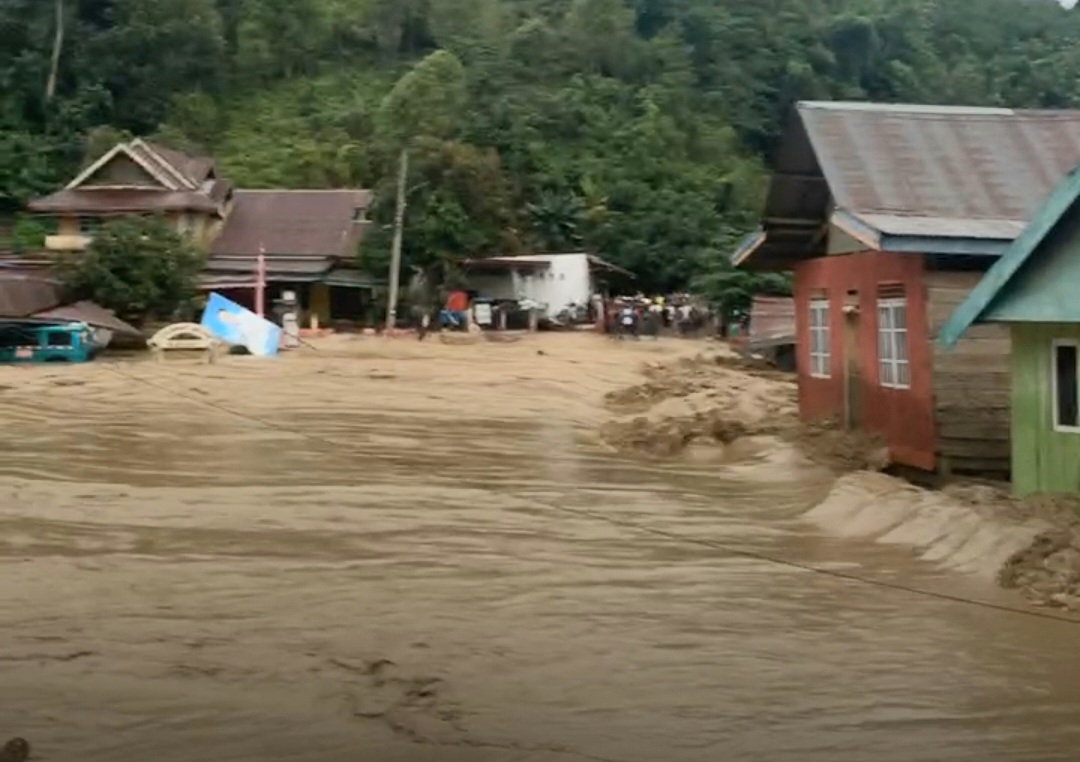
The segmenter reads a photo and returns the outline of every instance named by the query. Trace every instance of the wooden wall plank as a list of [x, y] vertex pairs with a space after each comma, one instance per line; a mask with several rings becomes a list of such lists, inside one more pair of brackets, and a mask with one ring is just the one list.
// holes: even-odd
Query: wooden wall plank
[[[972, 327], [954, 347], [947, 349], [934, 341], [932, 346], [933, 390], [938, 453], [948, 459], [952, 470], [973, 470], [976, 464], [995, 472], [1007, 472], [1010, 466], [1011, 446], [1010, 420], [1012, 403], [1010, 365], [1011, 343], [1008, 327], [998, 324], [986, 324]], [[928, 272], [926, 276], [928, 323], [934, 336], [981, 278], [982, 274], [975, 272]]]

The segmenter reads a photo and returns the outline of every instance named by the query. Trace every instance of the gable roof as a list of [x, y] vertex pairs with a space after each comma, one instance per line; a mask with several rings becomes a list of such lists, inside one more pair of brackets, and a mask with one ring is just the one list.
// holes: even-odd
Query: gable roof
[[1015, 240], [1004, 255], [998, 260], [950, 316], [939, 332], [938, 341], [946, 347], [952, 347], [970, 326], [986, 314], [997, 298], [1035, 253], [1048, 236], [1080, 198], [1080, 166], [1076, 166], [1058, 185], [1021, 234]]
[[367, 190], [236, 190], [233, 196], [233, 206], [220, 234], [211, 245], [211, 255], [256, 257], [261, 248], [268, 257], [278, 256], [352, 257], [367, 225], [356, 219], [357, 213], [371, 207], [372, 193]]
[[130, 142], [118, 144], [84, 170], [66, 186], [67, 190], [76, 190], [119, 155], [124, 155], [137, 164], [167, 190], [198, 190], [214, 170], [214, 161], [208, 157], [194, 156], [147, 142], [140, 139], [136, 139]]
[[210, 156], [194, 155], [145, 141], [137, 141], [149, 152], [153, 154], [170, 167], [196, 188], [200, 187], [214, 172], [215, 166], [214, 161]]
[[85, 169], [65, 186], [64, 190], [75, 190], [79, 188], [88, 180], [119, 156], [124, 155], [136, 164], [166, 190], [182, 190], [183, 184], [177, 177], [175, 172], [171, 172], [163, 163], [133, 143], [119, 143]]
[[1063, 176], [1080, 161], [1080, 111], [1025, 111], [1012, 109], [835, 102], [799, 102], [778, 150], [762, 223], [765, 238], [736, 252], [736, 262], [774, 259], [784, 264], [821, 253], [822, 226], [832, 223], [858, 230], [857, 238], [873, 248], [924, 253], [1000, 255]]
[[[221, 213], [221, 207], [231, 190], [229, 182], [215, 179], [213, 160], [208, 157], [191, 155], [136, 139], [128, 143], [119, 143], [84, 170], [58, 193], [29, 202], [29, 209], [36, 212], [82, 214], [194, 211], [208, 213]], [[120, 156], [132, 161], [160, 186], [134, 187], [127, 185], [98, 185], [88, 188], [81, 186]]]

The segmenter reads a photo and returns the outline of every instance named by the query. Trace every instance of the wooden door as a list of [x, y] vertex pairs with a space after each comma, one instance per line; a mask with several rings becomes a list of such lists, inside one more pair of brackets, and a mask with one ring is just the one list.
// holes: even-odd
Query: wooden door
[[857, 291], [847, 291], [842, 313], [843, 319], [843, 377], [844, 411], [843, 422], [846, 429], [858, 428], [863, 422], [862, 373], [859, 358], [859, 334], [861, 318]]

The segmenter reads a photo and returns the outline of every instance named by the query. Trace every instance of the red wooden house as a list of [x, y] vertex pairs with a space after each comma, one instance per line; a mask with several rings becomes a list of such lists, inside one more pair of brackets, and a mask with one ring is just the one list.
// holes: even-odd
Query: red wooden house
[[832, 418], [882, 434], [895, 462], [931, 471], [1009, 472], [1009, 338], [1000, 325], [977, 326], [949, 353], [933, 342], [939, 327], [1023, 228], [1058, 182], [1080, 161], [1080, 112], [1018, 111], [1009, 109], [808, 102], [799, 104], [780, 142], [761, 227], [734, 255], [735, 263], [754, 270], [794, 270], [800, 411], [805, 419]]

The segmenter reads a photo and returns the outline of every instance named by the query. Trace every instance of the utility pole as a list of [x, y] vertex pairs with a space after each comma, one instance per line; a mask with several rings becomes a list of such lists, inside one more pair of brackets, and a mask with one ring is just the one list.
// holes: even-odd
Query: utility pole
[[403, 234], [403, 229], [406, 205], [406, 187], [408, 168], [408, 148], [401, 148], [400, 160], [392, 252], [390, 271], [389, 294], [386, 321], [386, 328], [389, 332], [394, 329], [396, 325], [398, 294], [400, 286], [400, 273], [402, 256]]

